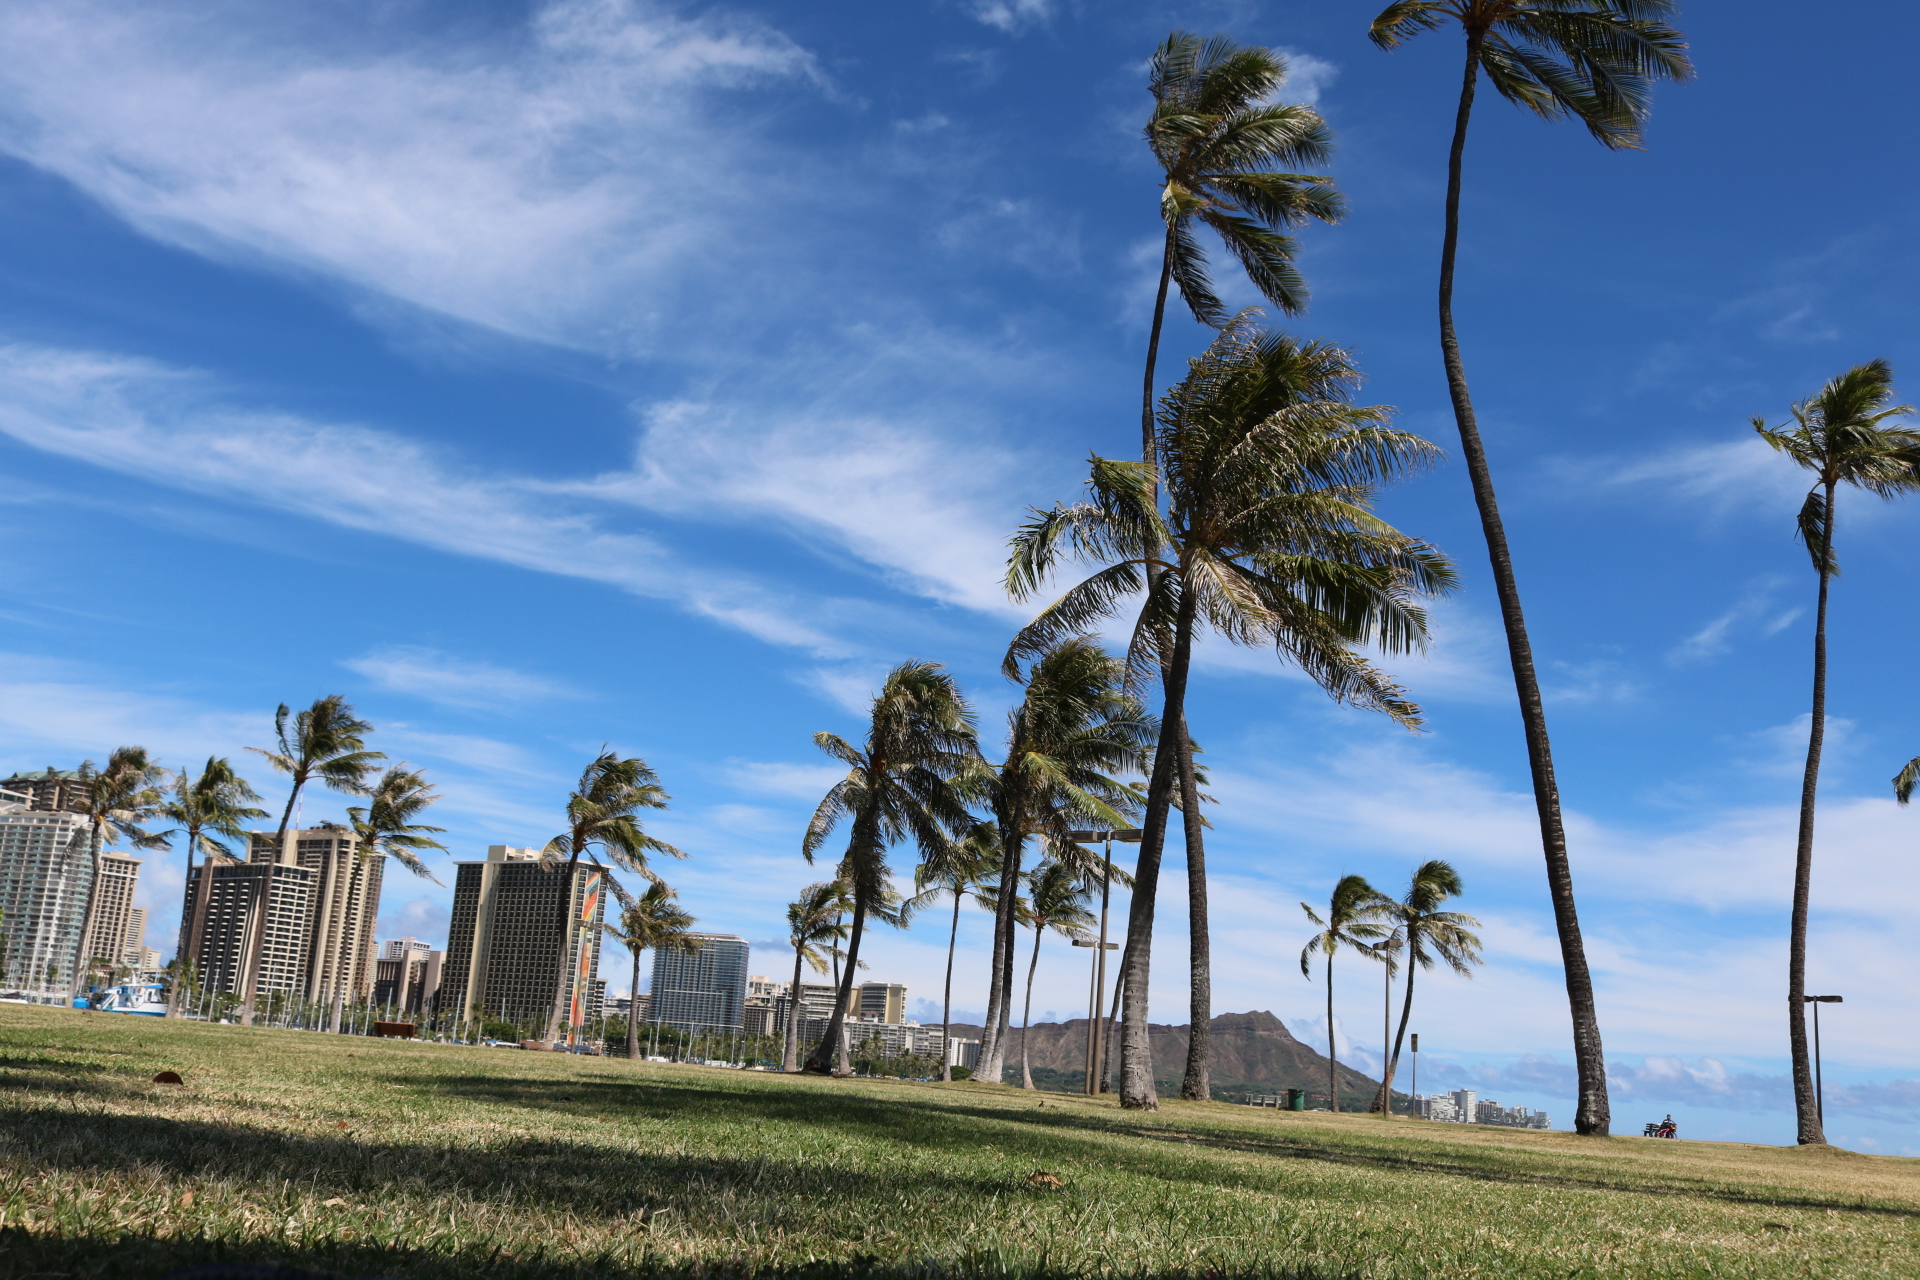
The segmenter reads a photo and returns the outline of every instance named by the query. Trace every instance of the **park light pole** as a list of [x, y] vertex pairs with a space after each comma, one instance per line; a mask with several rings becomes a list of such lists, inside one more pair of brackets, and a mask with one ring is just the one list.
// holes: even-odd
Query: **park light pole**
[[1812, 995], [1803, 997], [1803, 1002], [1813, 1004], [1814, 1044], [1814, 1051], [1816, 1082], [1816, 1109], [1820, 1124], [1824, 1131], [1824, 1098], [1821, 1068], [1821, 1058], [1819, 1020], [1819, 1005], [1825, 1003], [1843, 1003], [1843, 997], [1838, 995]]
[[1067, 832], [1069, 839], [1077, 844], [1102, 843], [1104, 848], [1101, 872], [1102, 892], [1098, 942], [1075, 939], [1072, 945], [1094, 947], [1095, 953], [1092, 967], [1087, 1046], [1084, 1057], [1086, 1077], [1083, 1093], [1094, 1096], [1099, 1093], [1106, 1042], [1103, 1025], [1107, 952], [1118, 949], [1118, 944], [1107, 942], [1110, 895], [1111, 865], [1111, 846], [1113, 842], [1139, 843], [1143, 834], [1139, 829], [1118, 830], [1075, 830]]
[[1417, 1090], [1417, 1068], [1419, 1045], [1419, 1034], [1415, 1031], [1411, 1036], [1411, 1069], [1412, 1073], [1410, 1107], [1410, 1118], [1416, 1118], [1419, 1101], [1419, 1096]]

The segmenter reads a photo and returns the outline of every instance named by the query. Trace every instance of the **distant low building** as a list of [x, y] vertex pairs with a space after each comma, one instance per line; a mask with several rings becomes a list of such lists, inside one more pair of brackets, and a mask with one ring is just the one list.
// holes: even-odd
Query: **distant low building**
[[1551, 1127], [1547, 1113], [1522, 1107], [1506, 1108], [1496, 1101], [1490, 1099], [1476, 1104], [1475, 1120], [1478, 1124], [1543, 1130]]
[[[440, 987], [445, 957], [445, 952], [389, 942], [383, 946], [381, 958], [376, 961], [372, 1000], [375, 1005], [394, 1007], [405, 1013], [418, 1014], [432, 1010]], [[403, 939], [403, 943], [415, 943], [414, 939]]]

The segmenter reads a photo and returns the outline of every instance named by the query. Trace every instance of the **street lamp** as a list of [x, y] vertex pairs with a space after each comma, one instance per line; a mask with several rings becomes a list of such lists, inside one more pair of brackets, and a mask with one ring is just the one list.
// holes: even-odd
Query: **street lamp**
[[1814, 995], [1803, 997], [1803, 1002], [1813, 1004], [1814, 1008], [1814, 1049], [1816, 1080], [1816, 1105], [1819, 1121], [1824, 1131], [1824, 1099], [1821, 1069], [1821, 1058], [1818, 1008], [1821, 1003], [1843, 1003], [1843, 997], [1838, 995]]
[[1107, 952], [1118, 948], [1118, 944], [1107, 942], [1107, 935], [1110, 894], [1111, 846], [1113, 842], [1139, 843], [1143, 834], [1139, 829], [1119, 830], [1073, 830], [1068, 832], [1068, 839], [1079, 844], [1103, 843], [1104, 847], [1102, 866], [1102, 895], [1098, 943], [1075, 940], [1074, 945], [1095, 947], [1090, 993], [1088, 1039], [1085, 1055], [1086, 1078], [1084, 1092], [1089, 1095], [1099, 1094], [1106, 1042], [1104, 1031], [1104, 994]]

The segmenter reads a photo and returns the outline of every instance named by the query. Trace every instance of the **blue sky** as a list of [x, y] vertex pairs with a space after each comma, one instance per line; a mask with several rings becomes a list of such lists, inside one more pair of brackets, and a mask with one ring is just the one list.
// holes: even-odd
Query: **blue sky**
[[[665, 870], [703, 923], [773, 945], [783, 902], [814, 875], [797, 854], [800, 824], [834, 774], [808, 735], [857, 732], [860, 700], [904, 656], [949, 663], [996, 728], [1012, 695], [996, 664], [1020, 613], [995, 588], [1005, 538], [1025, 507], [1074, 496], [1088, 453], [1129, 450], [1155, 260], [1155, 175], [1141, 141], [1144, 56], [1172, 25], [1281, 47], [1336, 131], [1349, 220], [1302, 235], [1314, 307], [1290, 327], [1349, 345], [1401, 423], [1453, 448], [1434, 339], [1432, 289], [1458, 46], [1433, 35], [1390, 57], [1364, 41], [1368, 5], [997, 0], [698, 7], [597, 0], [533, 4], [62, 3], [8, 5], [0, 71], [0, 767], [65, 766], [140, 741], [175, 766], [268, 743], [273, 706], [340, 691], [380, 728], [375, 744], [436, 778], [455, 857], [552, 836], [570, 779], [603, 742], [647, 758], [675, 797], [654, 828], [693, 856]], [[1700, 79], [1660, 93], [1645, 152], [1616, 154], [1484, 98], [1469, 156], [1459, 321], [1545, 675], [1621, 1131], [1672, 1110], [1689, 1136], [1791, 1141], [1781, 1010], [1794, 800], [1808, 684], [1812, 575], [1790, 532], [1803, 484], [1745, 425], [1875, 355], [1911, 370], [1914, 164], [1901, 85], [1920, 16], [1883, 2], [1805, 20], [1801, 5], [1715, 0], [1686, 9]], [[1391, 887], [1427, 856], [1456, 862], [1488, 945], [1482, 973], [1422, 985], [1423, 1087], [1464, 1084], [1571, 1119], [1567, 1023], [1514, 711], [1463, 473], [1453, 462], [1386, 495], [1388, 515], [1458, 557], [1467, 585], [1436, 612], [1433, 654], [1395, 668], [1431, 715], [1418, 739], [1327, 701], [1264, 654], [1207, 649], [1191, 716], [1215, 774], [1216, 1008], [1270, 1008], [1303, 1035], [1325, 1035], [1317, 990], [1296, 969], [1308, 900], [1352, 870]], [[1915, 980], [1900, 943], [1920, 902], [1920, 814], [1896, 809], [1885, 779], [1920, 748], [1920, 723], [1900, 685], [1920, 509], [1847, 498], [1834, 620], [1833, 727], [1816, 877], [1811, 982], [1847, 995], [1826, 1023], [1831, 1135], [1859, 1149], [1920, 1154]], [[936, 996], [945, 937], [935, 919], [870, 943], [874, 974]], [[1160, 1018], [1184, 1021], [1182, 868], [1167, 878], [1153, 1003]], [[447, 891], [390, 879], [381, 933], [444, 937]], [[1339, 1022], [1363, 1066], [1377, 1031], [1374, 977], [1346, 964]], [[1051, 943], [1035, 1007], [1066, 1016], [1085, 998], [1079, 965]], [[170, 946], [180, 868], [156, 858], [143, 876], [155, 945]], [[959, 1005], [982, 1006], [983, 916], [964, 923]], [[1176, 316], [1165, 371], [1206, 337]], [[339, 816], [341, 797], [314, 794], [305, 817]]]

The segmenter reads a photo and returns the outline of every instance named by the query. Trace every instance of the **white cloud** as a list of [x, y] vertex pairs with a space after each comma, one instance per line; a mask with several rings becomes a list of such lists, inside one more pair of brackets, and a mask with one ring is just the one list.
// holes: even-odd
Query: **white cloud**
[[580, 696], [578, 692], [562, 684], [483, 661], [464, 659], [423, 646], [392, 645], [379, 647], [355, 658], [343, 660], [341, 665], [369, 679], [378, 687], [454, 707], [485, 707]]
[[827, 790], [847, 776], [846, 766], [828, 763], [761, 762], [735, 760], [727, 762], [725, 775], [730, 785], [745, 793], [817, 803]]
[[1805, 610], [1797, 607], [1783, 607], [1777, 603], [1778, 591], [1787, 584], [1783, 578], [1769, 577], [1758, 584], [1733, 605], [1684, 640], [1667, 655], [1669, 663], [1680, 664], [1710, 660], [1733, 650], [1733, 636], [1745, 633], [1756, 633], [1763, 638], [1777, 634], [1798, 619]]
[[1280, 100], [1310, 104], [1318, 104], [1323, 93], [1337, 78], [1340, 72], [1338, 65], [1305, 52], [1291, 49], [1282, 49], [1288, 68], [1288, 78], [1279, 95]]
[[642, 596], [663, 598], [773, 644], [801, 646], [824, 654], [844, 653], [844, 646], [792, 615], [793, 604], [746, 579], [677, 560], [648, 535], [610, 530], [572, 504], [556, 502], [526, 481], [478, 474], [426, 446], [363, 426], [318, 423], [291, 415], [233, 409], [222, 403], [208, 379], [140, 359], [12, 344], [0, 348], [0, 430], [27, 445], [148, 479], [517, 567], [611, 584]]
[[312, 31], [274, 4], [139, 6], [22, 2], [0, 9], [0, 38], [13, 53], [0, 73], [0, 104], [13, 118], [0, 146], [80, 187], [155, 239], [217, 257], [282, 263], [511, 334], [599, 350], [643, 351], [680, 312], [680, 299], [726, 278], [781, 278], [776, 209], [791, 220], [799, 197], [776, 150], [759, 146], [752, 128], [719, 127], [735, 99], [752, 86], [820, 81], [812, 56], [781, 34], [743, 19], [677, 17], [643, 0], [554, 0], [537, 8], [525, 29], [489, 42], [435, 30], [396, 40], [391, 22]]
[[980, 22], [1011, 34], [1031, 24], [1043, 22], [1052, 16], [1052, 0], [970, 0], [968, 7], [970, 14]]

